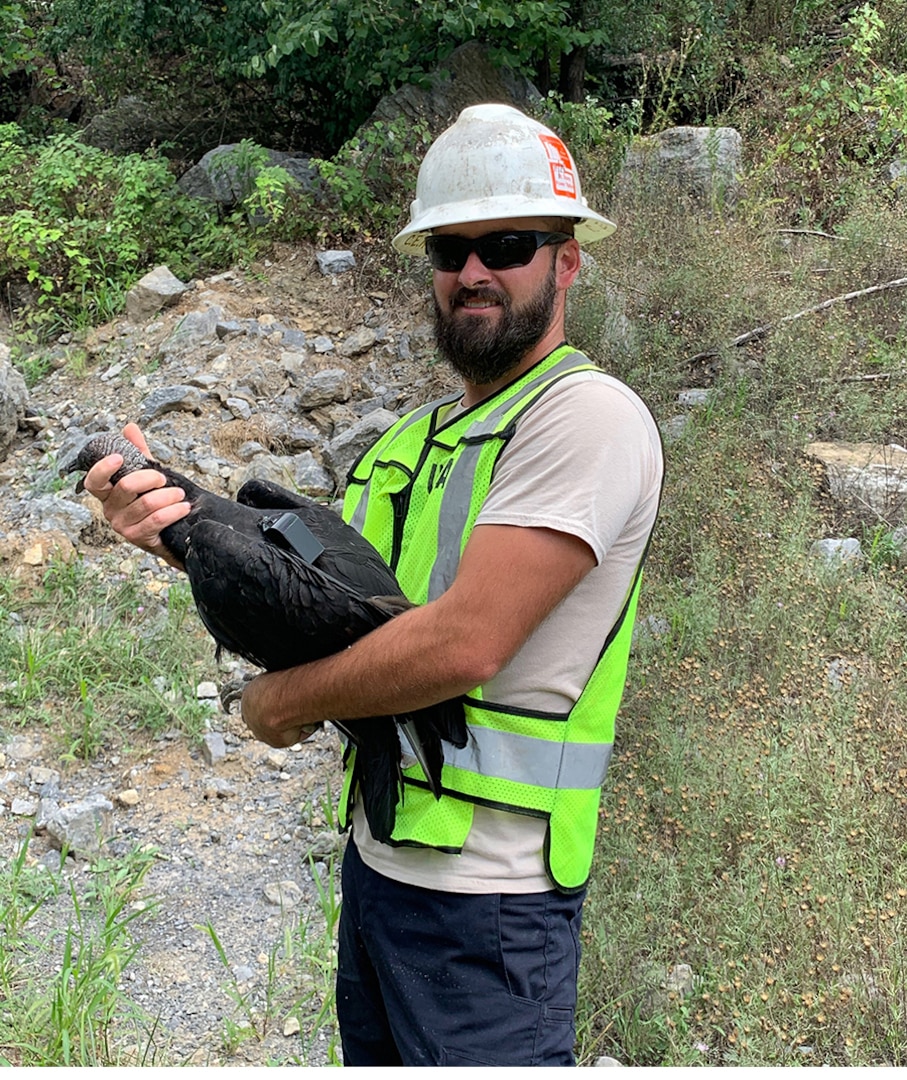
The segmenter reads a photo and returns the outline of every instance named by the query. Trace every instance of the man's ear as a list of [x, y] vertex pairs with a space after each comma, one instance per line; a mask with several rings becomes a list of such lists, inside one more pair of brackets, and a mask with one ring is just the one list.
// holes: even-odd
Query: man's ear
[[558, 246], [556, 250], [556, 280], [558, 289], [566, 289], [573, 283], [581, 268], [581, 257], [579, 244], [574, 238]]

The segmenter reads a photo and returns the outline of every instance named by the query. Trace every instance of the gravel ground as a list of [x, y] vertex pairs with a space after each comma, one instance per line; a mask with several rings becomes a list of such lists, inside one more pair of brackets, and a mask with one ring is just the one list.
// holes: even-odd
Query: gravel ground
[[[103, 750], [90, 764], [62, 762], [52, 734], [0, 723], [0, 844], [8, 860], [30, 831], [37, 803], [47, 783], [62, 804], [101, 794], [112, 803], [110, 852], [123, 864], [137, 847], [155, 851], [141, 889], [127, 909], [139, 950], [119, 981], [124, 993], [152, 1019], [154, 1038], [132, 1037], [121, 1018], [116, 1041], [138, 1043], [146, 1064], [327, 1064], [334, 1032], [316, 1017], [331, 979], [322, 895], [343, 844], [326, 810], [341, 785], [338, 736], [329, 728], [291, 751], [275, 751], [251, 739], [235, 713], [213, 712], [211, 730], [222, 734], [226, 754], [213, 760], [174, 732], [143, 745], [141, 735], [124, 730], [122, 747]], [[39, 582], [49, 556], [67, 538], [48, 531], [32, 510], [56, 473], [56, 455], [75, 431], [90, 430], [94, 417], [112, 417], [117, 424], [140, 418], [142, 405], [157, 388], [213, 378], [220, 391], [207, 397], [202, 408], [167, 414], [161, 438], [185, 456], [172, 463], [185, 467], [211, 449], [228, 465], [202, 482], [222, 491], [239, 442], [220, 402], [232, 393], [260, 387], [259, 418], [284, 408], [286, 335], [269, 332], [275, 325], [342, 343], [365, 323], [380, 327], [379, 342], [366, 356], [308, 350], [307, 371], [346, 366], [359, 400], [374, 392], [365, 385], [386, 384], [386, 402], [401, 408], [414, 385], [427, 397], [445, 390], [428, 384], [439, 377], [407, 343], [425, 339], [425, 283], [393, 293], [365, 291], [360, 276], [322, 277], [311, 252], [292, 247], [248, 274], [235, 271], [195, 285], [182, 301], [143, 326], [116, 322], [56, 348], [51, 372], [31, 390], [30, 420], [0, 467], [0, 569], [8, 575]], [[57, 964], [61, 934], [75, 917], [70, 889], [83, 898], [96, 877], [89, 862], [68, 858], [63, 865], [48, 835], [39, 831], [29, 842], [28, 862], [60, 877], [61, 888], [41, 906], [28, 928], [43, 942], [49, 971]], [[188, 313], [216, 303], [227, 319], [257, 320], [260, 334], [236, 337], [214, 348], [166, 355], [154, 364], [155, 351]], [[134, 556], [96, 515], [94, 526], [84, 531], [77, 545], [82, 558], [102, 557], [119, 545], [123, 558]], [[356, 418], [345, 405], [309, 417], [328, 436], [336, 420]], [[226, 963], [206, 925], [212, 926]]]
[[[126, 913], [137, 914], [129, 929], [140, 949], [120, 980], [120, 988], [155, 1024], [155, 1033], [149, 1047], [145, 1035], [129, 1036], [129, 1025], [116, 1035], [122, 1046], [138, 1043], [156, 1064], [327, 1064], [332, 1030], [313, 1023], [325, 991], [324, 965], [328, 957], [323, 906], [312, 872], [319, 875], [321, 888], [331, 889], [331, 864], [341, 853], [343, 840], [325, 817], [326, 789], [339, 790], [339, 742], [327, 728], [300, 747], [276, 751], [248, 737], [239, 716], [221, 714], [213, 718], [213, 728], [223, 734], [227, 754], [209, 765], [202, 750], [188, 748], [184, 737], [170, 734], [130, 753], [68, 768], [55, 759], [50, 739], [31, 734], [11, 738], [0, 753], [0, 788], [6, 803], [27, 810], [27, 799], [36, 797], [34, 777], [47, 783], [47, 769], [60, 778], [51, 781], [66, 804], [101, 793], [113, 804], [108, 852], [121, 866], [136, 848], [154, 852], [149, 871]], [[63, 888], [40, 908], [28, 930], [45, 944], [48, 967], [53, 968], [61, 943], [54, 935], [75, 919], [69, 886], [82, 898], [95, 876], [90, 861], [67, 858], [63, 864], [48, 835], [40, 833], [29, 841], [28, 862], [63, 880]], [[0, 815], [0, 842], [8, 853], [29, 834], [32, 817], [7, 811]], [[210, 923], [225, 954], [226, 964], [207, 928]], [[91, 920], [95, 909], [88, 905], [83, 909]]]

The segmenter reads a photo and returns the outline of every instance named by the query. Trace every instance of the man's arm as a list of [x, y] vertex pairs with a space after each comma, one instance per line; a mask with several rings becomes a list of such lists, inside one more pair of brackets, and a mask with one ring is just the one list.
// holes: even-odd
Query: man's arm
[[[554, 529], [482, 524], [472, 531], [452, 587], [434, 602], [401, 614], [343, 652], [308, 665], [258, 677], [243, 691], [243, 718], [257, 738], [276, 746], [291, 745], [311, 733], [311, 725], [325, 720], [387, 715], [429, 705], [469, 691], [491, 679], [520, 648], [532, 632], [596, 563], [592, 550], [582, 539]], [[181, 489], [164, 487], [165, 478], [154, 469], [129, 474], [112, 487], [109, 479], [123, 462], [119, 455], [111, 455], [95, 465], [86, 476], [85, 487], [103, 503], [104, 515], [115, 531], [132, 543], [178, 566], [160, 542], [160, 531], [190, 511]], [[130, 423], [122, 433], [147, 455], [149, 451], [139, 428]]]
[[452, 586], [437, 600], [402, 614], [333, 656], [288, 670], [259, 676], [245, 689], [242, 700], [243, 719], [256, 737], [273, 746], [292, 746], [310, 725], [326, 720], [389, 715], [426, 706], [468, 692], [495, 676], [521, 647], [532, 632], [596, 564], [592, 550], [582, 539], [552, 529], [482, 524], [472, 531]]

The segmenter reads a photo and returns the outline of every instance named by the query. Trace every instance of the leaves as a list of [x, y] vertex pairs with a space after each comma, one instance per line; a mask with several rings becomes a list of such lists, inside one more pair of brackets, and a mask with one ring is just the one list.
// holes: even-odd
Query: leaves
[[[206, 205], [181, 194], [165, 161], [153, 155], [116, 156], [82, 143], [72, 134], [57, 135], [33, 146], [15, 124], [0, 127], [0, 286], [21, 279], [38, 287], [45, 307], [51, 299], [74, 319], [109, 317], [137, 276], [155, 261], [168, 263], [176, 274], [196, 270], [214, 254], [218, 264], [235, 256], [234, 244], [240, 240]], [[271, 184], [271, 203], [277, 202], [273, 176], [261, 182]]]

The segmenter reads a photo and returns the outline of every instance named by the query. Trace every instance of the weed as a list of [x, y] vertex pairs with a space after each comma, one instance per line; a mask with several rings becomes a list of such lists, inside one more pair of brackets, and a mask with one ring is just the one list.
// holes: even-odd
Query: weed
[[[292, 926], [288, 924], [268, 954], [267, 973], [262, 987], [242, 985], [214, 926], [209, 922], [200, 928], [207, 933], [228, 976], [225, 992], [236, 1007], [238, 1018], [226, 1017], [222, 1038], [225, 1049], [232, 1052], [248, 1038], [262, 1040], [279, 1015], [298, 1019], [303, 1045], [302, 1055], [294, 1056], [298, 1064], [311, 1065], [317, 1045], [319, 1059], [325, 1053], [330, 1064], [339, 1064], [335, 1001], [336, 957], [336, 938], [340, 909], [337, 887], [335, 858], [332, 854], [325, 863], [319, 863], [309, 854], [308, 861], [318, 900], [314, 914], [301, 916]], [[328, 819], [333, 816], [329, 792], [323, 801]]]
[[55, 716], [52, 729], [60, 736], [64, 756], [83, 759], [95, 756], [112, 738], [122, 736], [124, 718], [153, 731], [178, 725], [192, 738], [200, 736], [208, 712], [195, 696], [194, 687], [213, 666], [213, 651], [191, 603], [191, 592], [176, 584], [165, 598], [147, 591], [141, 578], [93, 566], [77, 558], [50, 562], [38, 590], [29, 594], [19, 582], [6, 581], [4, 618], [0, 624], [0, 657], [6, 674], [0, 690], [8, 723], [42, 723], [51, 711]]
[[[147, 899], [140, 908], [132, 903], [141, 892], [152, 854], [135, 850], [119, 861], [103, 856], [91, 868], [89, 882], [81, 896], [72, 884], [66, 896], [73, 915], [62, 935], [39, 939], [30, 932], [30, 924], [40, 905], [62, 895], [59, 877], [49, 871], [27, 865], [27, 840], [0, 876], [0, 899], [4, 938], [0, 962], [0, 994], [5, 1002], [0, 1028], [0, 1048], [5, 1059], [20, 1065], [66, 1065], [97, 1066], [117, 1064], [126, 1038], [133, 1043], [151, 1028], [143, 1013], [123, 996], [117, 984], [139, 948], [130, 931], [142, 912], [154, 909]], [[49, 968], [45, 960], [48, 952], [56, 954], [58, 963]]]

